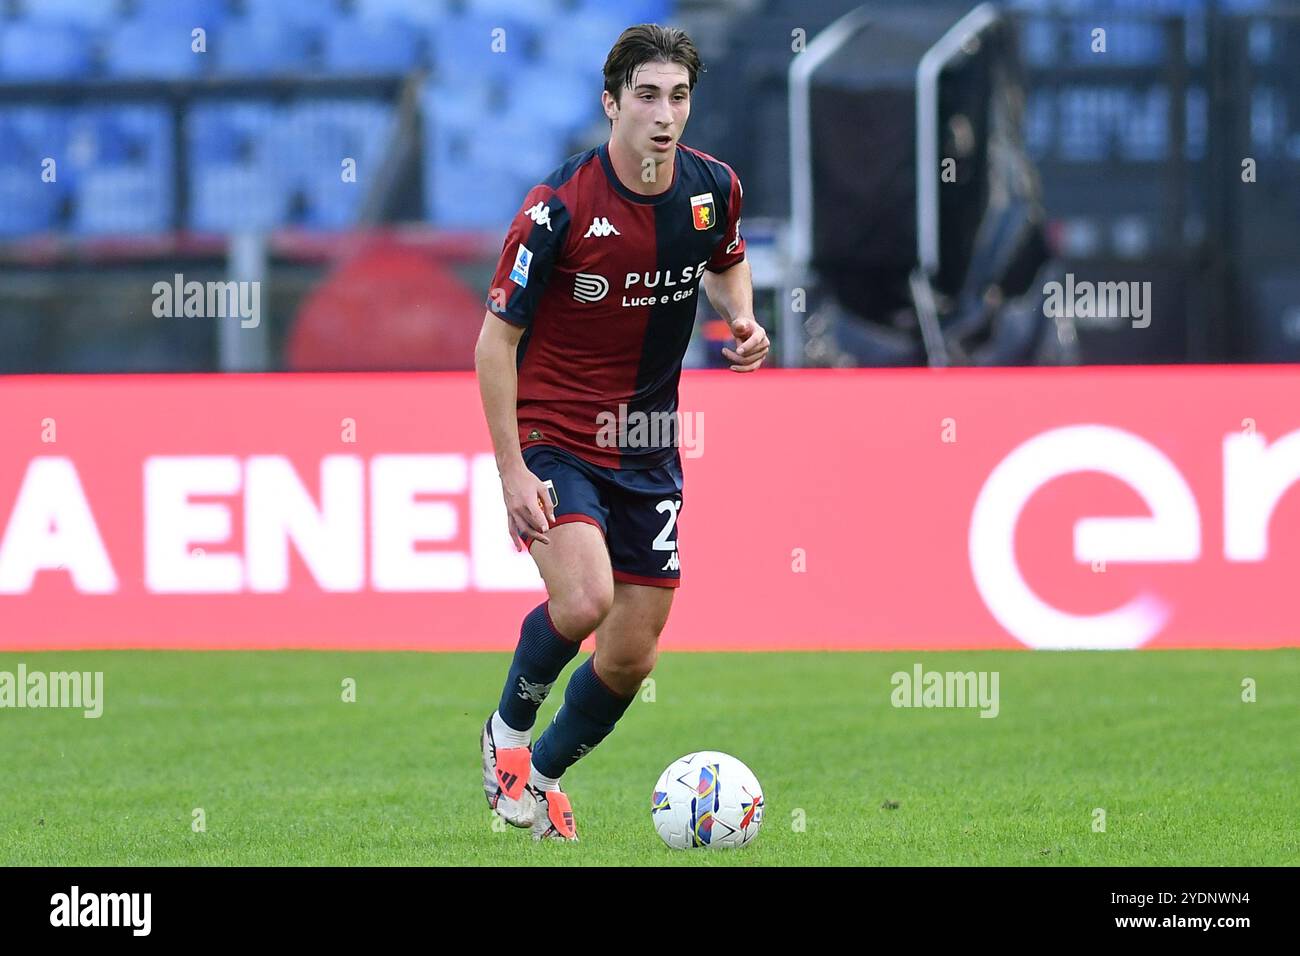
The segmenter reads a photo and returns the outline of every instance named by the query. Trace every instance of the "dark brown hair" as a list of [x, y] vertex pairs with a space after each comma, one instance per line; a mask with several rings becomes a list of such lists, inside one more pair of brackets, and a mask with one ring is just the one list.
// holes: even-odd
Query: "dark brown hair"
[[693, 90], [699, 73], [704, 71], [697, 49], [688, 35], [681, 28], [661, 26], [657, 24], [640, 24], [628, 28], [622, 33], [610, 51], [604, 65], [604, 88], [619, 103], [622, 89], [631, 85], [636, 68], [648, 62], [664, 62], [677, 64], [687, 69], [689, 89]]

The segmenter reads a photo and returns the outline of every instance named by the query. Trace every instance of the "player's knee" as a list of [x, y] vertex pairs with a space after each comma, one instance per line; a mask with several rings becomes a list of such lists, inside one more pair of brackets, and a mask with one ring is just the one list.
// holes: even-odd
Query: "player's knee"
[[621, 658], [614, 658], [603, 660], [601, 674], [610, 684], [623, 693], [633, 693], [640, 688], [642, 682], [653, 671], [657, 658], [657, 648], [648, 652]]
[[652, 649], [651, 651], [637, 659], [634, 665], [633, 670], [638, 686], [653, 671], [657, 661], [658, 653], [657, 649]]
[[556, 601], [552, 600], [552, 614], [561, 617], [573, 634], [579, 632], [585, 636], [594, 631], [609, 613], [613, 602], [613, 588], [606, 589], [595, 587], [576, 590]]

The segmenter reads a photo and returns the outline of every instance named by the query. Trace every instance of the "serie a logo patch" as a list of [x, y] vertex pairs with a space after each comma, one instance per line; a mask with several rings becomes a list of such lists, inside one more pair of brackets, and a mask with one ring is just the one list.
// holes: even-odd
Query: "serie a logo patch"
[[711, 229], [715, 221], [715, 210], [713, 193], [707, 193], [692, 196], [690, 200], [692, 209], [694, 227], [698, 231]]
[[528, 280], [528, 273], [533, 256], [530, 250], [521, 243], [518, 248], [512, 269], [509, 275], [509, 279], [521, 287], [526, 287]]

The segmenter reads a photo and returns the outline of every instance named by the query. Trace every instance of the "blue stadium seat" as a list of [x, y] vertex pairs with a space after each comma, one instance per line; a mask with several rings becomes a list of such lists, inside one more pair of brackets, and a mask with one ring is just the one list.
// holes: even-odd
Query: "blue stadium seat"
[[[566, 78], [548, 74], [544, 88], [528, 90], [528, 77], [522, 74], [503, 83], [483, 81], [464, 87], [428, 83], [423, 91], [425, 187], [427, 214], [436, 225], [452, 228], [503, 228], [528, 189], [565, 159], [569, 130], [562, 129], [555, 117], [546, 115], [545, 108], [572, 109], [572, 102], [541, 107], [542, 101], [557, 96], [556, 87]], [[594, 101], [599, 89], [593, 84], [586, 84], [588, 101]], [[498, 104], [495, 90], [509, 91], [503, 102]], [[570, 91], [564, 98], [578, 103], [582, 100]]]
[[[24, 106], [0, 108], [0, 236], [20, 236], [55, 228], [57, 214], [65, 196], [69, 193], [74, 176], [66, 160], [67, 120], [65, 111], [57, 108]], [[46, 182], [42, 175], [46, 158], [55, 160], [55, 182]]]
[[[479, 167], [475, 161], [476, 144], [481, 150], [485, 136], [477, 129], [478, 117], [474, 115], [455, 115], [450, 107], [454, 100], [439, 94], [437, 86], [430, 84], [424, 90], [425, 122], [423, 126], [423, 178], [426, 216], [436, 227], [457, 229], [504, 228], [527, 190], [527, 185], [520, 192], [517, 175], [493, 166]], [[482, 97], [484, 87], [473, 87]], [[434, 111], [440, 111], [441, 115], [435, 118]]]
[[68, 162], [75, 174], [73, 230], [88, 234], [157, 231], [169, 227], [172, 208], [172, 151], [170, 114], [165, 107], [93, 107], [74, 111], [69, 124], [67, 147]]
[[[1157, 65], [1163, 60], [1165, 46], [1163, 28], [1158, 22], [1095, 18], [1085, 22], [1076, 22], [1076, 28], [1067, 31], [1068, 50], [1074, 61], [1102, 67], [1114, 63]], [[1099, 57], [1092, 49], [1092, 30], [1097, 28], [1106, 29], [1106, 57]]]
[[31, 21], [17, 21], [0, 28], [0, 78], [24, 80], [46, 80], [79, 78], [92, 72], [92, 48], [89, 35], [79, 27], [66, 24]]
[[35, 21], [65, 23], [84, 28], [97, 28], [110, 25], [119, 19], [121, 10], [121, 0], [24, 0], [19, 7], [21, 17]]
[[534, 42], [534, 31], [519, 20], [500, 18], [482, 18], [464, 16], [447, 19], [429, 30], [430, 47], [437, 78], [444, 83], [459, 85], [467, 80], [509, 76], [530, 63]]
[[66, 110], [55, 106], [0, 106], [0, 165], [25, 165], [45, 157], [59, 158], [64, 155], [67, 137], [68, 118]]
[[331, 23], [325, 31], [322, 46], [325, 69], [341, 73], [371, 74], [388, 73], [403, 73], [417, 66], [423, 54], [423, 37], [409, 25], [393, 21], [371, 20], [352, 21], [340, 19]]
[[438, 227], [448, 229], [488, 229], [503, 235], [532, 183], [504, 171], [451, 168], [437, 171], [426, 169], [425, 191], [427, 217]]
[[542, 61], [549, 66], [563, 67], [580, 76], [587, 76], [599, 83], [605, 60], [609, 51], [624, 29], [635, 21], [624, 21], [622, 17], [611, 17], [607, 9], [595, 12], [576, 21], [569, 21], [563, 29], [540, 31], [538, 44]]
[[267, 153], [271, 130], [278, 124], [280, 111], [269, 103], [257, 101], [219, 101], [198, 103], [192, 107], [186, 115], [185, 135], [189, 154], [194, 158], [212, 164], [236, 165], [254, 163]]
[[74, 110], [69, 120], [67, 149], [70, 158], [79, 170], [105, 166], [151, 166], [162, 169], [171, 159], [171, 122], [169, 110], [162, 106], [97, 106]]
[[209, 52], [215, 52], [217, 65], [221, 72], [248, 75], [267, 75], [298, 72], [310, 69], [312, 48], [315, 38], [311, 32], [298, 25], [281, 20], [263, 19], [231, 19], [224, 24], [215, 38], [209, 36]]
[[355, 0], [355, 12], [357, 17], [364, 20], [383, 20], [403, 23], [424, 28], [428, 28], [450, 16], [448, 0]]
[[518, 82], [509, 85], [510, 99], [507, 116], [521, 123], [530, 121], [553, 136], [571, 132], [588, 123], [602, 120], [603, 114], [599, 98], [603, 88], [599, 75], [581, 76], [548, 68], [531, 68], [519, 73]]
[[1133, 91], [1123, 116], [1119, 121], [1118, 150], [1120, 156], [1127, 161], [1156, 161], [1165, 159], [1169, 150], [1168, 135], [1169, 90], [1156, 87], [1141, 92]]
[[[308, 228], [336, 230], [353, 224], [391, 140], [396, 116], [391, 105], [381, 101], [336, 100], [305, 102], [286, 110], [276, 127], [270, 147], [276, 165], [282, 169], [282, 188], [294, 195], [289, 210], [290, 222]], [[352, 158], [356, 165], [356, 182], [343, 181], [343, 160]]]
[[[623, 0], [617, 6], [617, 17], [622, 23], [621, 29], [642, 23], [657, 23], [663, 25], [670, 25], [674, 4], [668, 0]], [[610, 16], [610, 4], [605, 0], [564, 0], [572, 8], [571, 17], [579, 21]], [[827, 2], [843, 9], [838, 12], [847, 12], [853, 5], [835, 0], [827, 0]], [[801, 8], [806, 6], [810, 0], [795, 0]]]
[[487, 20], [496, 20], [507, 19], [524, 22], [534, 27], [544, 27], [550, 29], [564, 29], [570, 17], [569, 8], [563, 0], [533, 0], [527, 3], [521, 3], [516, 0], [468, 0], [466, 7], [467, 12], [474, 17]]
[[253, 21], [274, 21], [286, 24], [292, 24], [300, 28], [318, 29], [322, 24], [342, 14], [344, 6], [337, 0], [238, 0], [246, 18]]
[[157, 23], [176, 22], [187, 24], [193, 27], [211, 28], [230, 16], [230, 4], [225, 0], [132, 0], [132, 17], [139, 20]]
[[427, 82], [422, 91], [421, 111], [427, 122], [431, 120], [435, 123], [444, 122], [472, 121], [480, 117], [504, 112], [509, 102], [509, 82], [499, 79], [476, 79], [467, 78], [465, 82], [446, 86], [434, 81]]
[[189, 217], [191, 228], [199, 231], [230, 232], [271, 229], [282, 225], [286, 219], [289, 194], [280, 186], [277, 169], [269, 166], [218, 165], [197, 161], [190, 172], [190, 194]]
[[55, 229], [59, 198], [48, 185], [41, 182], [24, 170], [20, 173], [10, 167], [0, 165], [0, 236], [18, 237]]
[[168, 177], [151, 168], [111, 167], [85, 171], [78, 184], [73, 230], [81, 234], [134, 233], [157, 232], [170, 227], [172, 188]]
[[1056, 119], [1056, 104], [1054, 91], [1038, 89], [1030, 93], [1027, 99], [1024, 132], [1026, 150], [1033, 159], [1041, 160], [1049, 156], [1054, 148]]
[[1098, 162], [1106, 158], [1110, 151], [1115, 117], [1122, 114], [1126, 106], [1122, 91], [1107, 88], [1083, 86], [1063, 89], [1058, 93], [1057, 136], [1057, 154], [1059, 158], [1075, 162]]
[[1024, 63], [1032, 67], [1044, 67], [1051, 66], [1059, 56], [1060, 42], [1060, 31], [1058, 21], [1037, 17], [1023, 21], [1020, 31], [1020, 53]]
[[272, 147], [272, 131], [280, 124], [281, 110], [265, 102], [246, 101], [209, 103], [193, 107], [186, 118], [185, 136], [192, 164], [189, 173], [189, 225], [196, 230], [224, 232], [246, 229], [265, 229], [281, 224], [286, 216], [288, 197], [282, 183], [284, 172], [275, 159]]
[[474, 168], [503, 170], [522, 177], [540, 180], [563, 160], [567, 137], [552, 127], [533, 122], [525, 123], [516, 115], [484, 118], [468, 126], [460, 127], [450, 124], [444, 131], [444, 135], [453, 137], [460, 135], [469, 143], [468, 158]]
[[135, 20], [124, 23], [109, 31], [105, 44], [105, 70], [110, 75], [120, 77], [143, 77], [163, 79], [192, 77], [202, 73], [208, 65], [210, 53], [192, 51], [191, 27], [187, 21], [168, 21], [162, 22]]
[[[343, 228], [353, 224], [392, 134], [395, 117], [391, 104], [382, 101], [335, 100], [307, 102], [279, 109], [263, 103], [220, 103], [196, 108], [188, 119], [186, 133], [194, 164], [191, 170], [191, 225], [200, 230], [268, 229], [290, 224], [315, 229]], [[343, 162], [347, 157], [356, 161], [356, 182], [343, 181]]]

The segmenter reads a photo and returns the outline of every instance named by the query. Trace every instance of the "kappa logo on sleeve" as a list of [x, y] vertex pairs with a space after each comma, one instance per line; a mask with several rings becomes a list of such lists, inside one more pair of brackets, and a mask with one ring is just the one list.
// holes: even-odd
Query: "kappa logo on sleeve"
[[509, 279], [521, 287], [526, 287], [528, 280], [528, 274], [533, 254], [525, 245], [520, 243], [510, 274]]
[[538, 225], [544, 225], [548, 231], [553, 231], [551, 226], [549, 213], [551, 209], [544, 203], [539, 201], [538, 203], [526, 210], [526, 214]]

